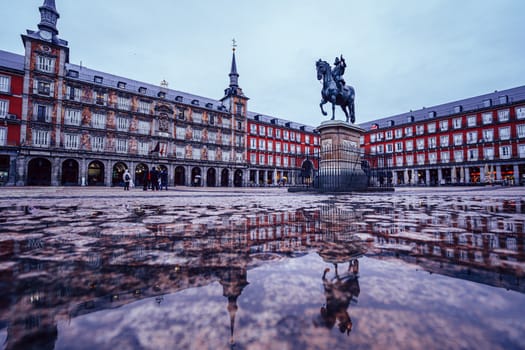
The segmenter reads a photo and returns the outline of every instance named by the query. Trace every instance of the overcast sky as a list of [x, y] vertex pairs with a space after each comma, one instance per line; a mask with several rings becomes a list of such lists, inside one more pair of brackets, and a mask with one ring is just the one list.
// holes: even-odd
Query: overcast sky
[[[348, 65], [344, 78], [356, 91], [356, 123], [360, 123], [494, 91], [525, 85], [525, 1], [517, 0], [424, 0], [393, 1], [389, 0], [333, 1], [291, 0], [149, 0], [55, 0], [60, 17], [58, 21], [59, 37], [69, 41], [70, 62], [98, 70], [154, 84], [167, 79], [170, 88], [214, 99], [220, 99], [229, 83], [232, 37], [238, 41], [236, 55], [240, 86], [249, 99], [249, 110], [255, 112], [314, 126], [325, 120], [319, 109], [321, 84], [316, 79], [315, 61], [321, 58], [332, 64], [336, 56], [343, 54]], [[38, 8], [44, 0], [0, 0], [2, 17], [0, 24], [0, 49], [22, 54], [23, 48], [20, 36], [27, 29], [35, 30], [40, 20]], [[337, 111], [336, 119], [345, 119], [341, 111]]]

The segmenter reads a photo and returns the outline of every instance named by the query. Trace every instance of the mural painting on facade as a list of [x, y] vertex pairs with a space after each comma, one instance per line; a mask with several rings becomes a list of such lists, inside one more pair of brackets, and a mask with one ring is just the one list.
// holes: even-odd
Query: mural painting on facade
[[191, 126], [192, 125], [188, 125], [186, 128], [185, 135], [185, 139], [188, 141], [192, 140], [193, 134], [193, 130]]
[[184, 157], [187, 159], [191, 159], [192, 157], [192, 145], [188, 144], [185, 147], [185, 153]]
[[114, 111], [109, 111], [107, 115], [107, 119], [106, 126], [108, 129], [114, 129], [116, 128], [116, 124], [115, 113]]
[[82, 125], [87, 126], [91, 126], [92, 114], [89, 108], [88, 107], [84, 107], [82, 110]]
[[208, 150], [207, 146], [203, 146], [202, 149], [201, 156], [201, 160], [208, 160]]
[[90, 132], [84, 131], [81, 135], [80, 149], [85, 150], [91, 150], [91, 139], [89, 133]]

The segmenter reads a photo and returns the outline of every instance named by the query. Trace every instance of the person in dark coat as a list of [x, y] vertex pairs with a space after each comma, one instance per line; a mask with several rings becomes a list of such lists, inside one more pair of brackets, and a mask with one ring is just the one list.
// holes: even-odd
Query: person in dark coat
[[159, 178], [159, 174], [156, 168], [155, 167], [151, 167], [153, 168], [150, 171], [150, 176], [151, 188], [153, 191], [158, 190], [159, 190], [159, 181], [158, 183]]
[[147, 191], [148, 186], [150, 177], [150, 175], [149, 171], [145, 170], [143, 174], [143, 190], [146, 191]]
[[161, 190], [163, 189], [168, 190], [168, 174], [166, 169], [162, 169], [161, 174], [160, 172], [161, 186]]

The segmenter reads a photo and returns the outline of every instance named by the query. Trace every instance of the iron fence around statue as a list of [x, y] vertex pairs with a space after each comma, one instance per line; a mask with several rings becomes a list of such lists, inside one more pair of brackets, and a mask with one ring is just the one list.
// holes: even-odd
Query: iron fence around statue
[[388, 157], [384, 155], [370, 154], [365, 153], [358, 148], [351, 146], [341, 145], [334, 147], [324, 147], [318, 152], [311, 154], [307, 154], [305, 159], [298, 170], [293, 174], [294, 178], [294, 185], [291, 191], [301, 191], [336, 192], [385, 190], [393, 189], [393, 183], [392, 179], [393, 173], [391, 168], [387, 166], [389, 162]]

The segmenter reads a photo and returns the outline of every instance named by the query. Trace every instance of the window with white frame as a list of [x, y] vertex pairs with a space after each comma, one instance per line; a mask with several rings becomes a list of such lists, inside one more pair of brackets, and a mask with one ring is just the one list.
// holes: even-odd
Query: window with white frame
[[116, 141], [116, 152], [121, 153], [127, 153], [128, 149], [128, 141], [125, 139], [118, 138]]
[[[200, 142], [202, 138], [202, 130], [197, 129], [193, 129], [192, 140]], [[196, 159], [201, 159], [199, 158], [198, 158]]]
[[139, 155], [149, 155], [149, 142], [145, 141], [139, 141], [137, 144], [137, 151]]
[[477, 143], [478, 133], [477, 131], [468, 131], [466, 137], [467, 135], [467, 144], [470, 144]]
[[78, 149], [79, 147], [80, 136], [77, 134], [73, 134], [65, 133], [64, 136], [64, 145], [65, 149]]
[[107, 101], [107, 93], [101, 90], [98, 90], [93, 92], [94, 97], [96, 105], [105, 105]]
[[520, 158], [525, 158], [525, 144], [519, 144], [518, 147], [518, 153]]
[[208, 142], [211, 143], [216, 143], [217, 134], [214, 132], [209, 132], [208, 135]]
[[240, 147], [244, 147], [244, 139], [242, 135], [235, 135], [235, 146]]
[[494, 138], [494, 130], [492, 129], [485, 129], [482, 131], [483, 135], [483, 141], [488, 142], [492, 142]]
[[276, 142], [275, 145], [275, 151], [277, 152], [281, 152], [281, 144], [280, 142]]
[[263, 139], [259, 139], [259, 148], [260, 150], [264, 150], [266, 149], [265, 144], [265, 140]]
[[34, 104], [34, 120], [41, 122], [50, 122], [51, 120], [51, 112], [50, 114], [51, 106], [49, 105]]
[[193, 111], [192, 114], [192, 118], [194, 123], [202, 124], [202, 112], [198, 111]]
[[117, 100], [118, 108], [122, 110], [130, 110], [131, 105], [130, 100], [129, 98], [122, 96], [118, 96]]
[[91, 149], [94, 151], [104, 151], [105, 143], [105, 138], [102, 136], [91, 136]]
[[66, 98], [70, 100], [79, 101], [80, 101], [81, 91], [81, 89], [77, 87], [69, 86], [69, 84], [66, 88]]
[[271, 127], [267, 127], [267, 136], [269, 137], [273, 137], [273, 128]]
[[33, 130], [33, 145], [42, 147], [43, 146], [48, 146], [50, 143], [50, 132], [47, 130]]
[[472, 127], [476, 126], [476, 115], [469, 115], [471, 116], [467, 116], [467, 125], [468, 127]]
[[506, 127], [499, 128], [499, 139], [502, 140], [506, 140], [510, 139], [510, 127], [508, 126]]
[[181, 159], [185, 158], [185, 147], [181, 145], [176, 145], [175, 149], [176, 155], [176, 157]]
[[403, 136], [403, 130], [401, 129], [396, 129], [395, 132], [395, 138], [402, 138]]
[[287, 157], [283, 157], [283, 165], [284, 167], [288, 167], [289, 163], [289, 158]]
[[281, 129], [276, 128], [275, 131], [275, 136], [276, 138], [281, 139]]
[[463, 134], [455, 134], [453, 135], [454, 139], [454, 145], [459, 146], [457, 145], [462, 145], [463, 143]]
[[387, 144], [386, 145], [386, 153], [393, 153], [393, 144], [389, 143]]
[[405, 130], [405, 134], [407, 137], [411, 137], [413, 134], [413, 127], [411, 126], [407, 127], [405, 127], [404, 132]]
[[65, 116], [64, 123], [66, 125], [80, 125], [81, 119], [81, 110], [71, 109], [67, 108], [65, 112]]
[[435, 137], [429, 137], [428, 140], [428, 147], [432, 149], [436, 148], [437, 146], [437, 138]]
[[279, 167], [282, 166], [281, 158], [282, 160], [281, 156], [276, 156], [275, 159], [275, 165]]
[[208, 149], [208, 160], [211, 161], [215, 161], [216, 159], [216, 151], [214, 149], [210, 149], [209, 151]]
[[185, 133], [186, 129], [184, 127], [178, 126], [176, 128], [176, 139], [180, 140], [184, 140], [185, 138]]
[[425, 154], [423, 153], [418, 153], [417, 156], [417, 161], [418, 165], [424, 165], [425, 163]]
[[420, 135], [424, 134], [424, 125], [416, 125], [416, 135]]
[[10, 91], [10, 77], [8, 76], [0, 75], [0, 92], [5, 92], [9, 93]]
[[289, 153], [289, 144], [287, 143], [283, 143], [283, 153]]
[[478, 149], [476, 148], [474, 149], [470, 149], [467, 151], [468, 157], [468, 161], [477, 161], [478, 159]]
[[269, 140], [267, 142], [267, 150], [269, 151], [273, 151], [273, 141]]
[[413, 166], [414, 162], [414, 160], [413, 155], [406, 155], [406, 162], [407, 166]]
[[223, 128], [230, 129], [231, 127], [231, 119], [228, 119], [223, 117], [222, 122], [222, 124]]
[[138, 102], [138, 111], [139, 113], [148, 114], [150, 113], [150, 109], [151, 103], [146, 101], [140, 100]]
[[404, 159], [404, 157], [402, 156], [397, 156], [396, 159], [396, 166], [400, 167], [404, 165], [403, 163]]
[[456, 118], [454, 118], [453, 121], [453, 127], [454, 129], [458, 129], [462, 128], [462, 118], [460, 117]]
[[442, 151], [440, 155], [441, 163], [446, 163], [450, 162], [450, 152], [448, 151]]
[[290, 139], [291, 141], [295, 141], [295, 134], [294, 132], [290, 132], [290, 134], [287, 130], [283, 130], [283, 139], [286, 140]]
[[196, 160], [200, 160], [201, 158], [201, 148], [195, 147], [192, 150], [192, 159]]
[[377, 132], [377, 140], [380, 141], [384, 139], [384, 134], [383, 132], [379, 132], [378, 134]]
[[416, 140], [416, 146], [418, 150], [423, 150], [425, 147], [425, 139], [421, 138]]
[[493, 117], [492, 112], [487, 112], [482, 114], [482, 121], [484, 125], [491, 124], [493, 121]]
[[250, 149], [256, 149], [257, 147], [257, 142], [256, 138], [251, 137], [249, 143], [250, 141]]
[[296, 152], [296, 146], [295, 144], [291, 144], [290, 147], [290, 153], [295, 154]]
[[310, 144], [310, 136], [309, 135], [305, 135], [305, 144]]
[[255, 124], [250, 124], [250, 133], [252, 134], [256, 134], [257, 132], [257, 125]]
[[251, 153], [250, 156], [250, 163], [252, 164], [256, 164], [256, 155], [255, 153]]
[[448, 147], [449, 145], [449, 135], [441, 135], [440, 138], [440, 146], [443, 147]]
[[225, 145], [231, 145], [231, 135], [227, 135], [223, 134], [222, 137], [222, 144]]
[[38, 55], [37, 57], [36, 68], [37, 70], [45, 72], [52, 73], [54, 72], [55, 60], [54, 58]]
[[463, 150], [455, 150], [454, 153], [454, 161], [457, 162], [463, 162]]
[[509, 121], [510, 115], [509, 109], [505, 109], [501, 110], [498, 110], [498, 121], [501, 122], [505, 122]]
[[510, 159], [512, 155], [511, 148], [511, 146], [510, 145], [506, 145], [504, 146], [500, 146], [499, 152], [500, 158], [501, 159]]
[[370, 142], [372, 143], [376, 142], [376, 134], [370, 134]]
[[139, 120], [138, 123], [138, 133], [141, 134], [148, 135], [150, 132], [150, 123], [147, 121], [143, 120]]
[[396, 152], [402, 152], [403, 150], [403, 142], [396, 142], [395, 147]]
[[268, 165], [274, 165], [274, 160], [272, 155], [268, 155]]
[[38, 94], [48, 96], [52, 96], [54, 92], [54, 84], [48, 81], [35, 79], [34, 82], [34, 94], [35, 92]]
[[437, 152], [430, 152], [428, 153], [429, 163], [432, 164], [436, 164], [437, 162]]
[[441, 120], [440, 123], [440, 131], [446, 131], [448, 130], [448, 126], [449, 124], [448, 120]]
[[387, 166], [389, 167], [393, 167], [394, 165], [394, 159], [392, 157], [388, 157], [390, 158], [387, 158]]
[[377, 148], [377, 153], [379, 154], [383, 154], [384, 152], [384, 145], [378, 145]]
[[262, 153], [260, 156], [259, 154], [259, 163], [260, 165], [264, 165], [265, 163], [265, 157]]
[[9, 101], [7, 100], [0, 100], [0, 117], [6, 118], [5, 117], [7, 116], [9, 109]]
[[104, 129], [106, 126], [106, 114], [102, 113], [93, 113], [91, 116], [91, 127], [98, 129]]
[[120, 116], [116, 118], [117, 124], [117, 130], [120, 131], [128, 131], [129, 127], [129, 119], [126, 117], [122, 117]]
[[427, 124], [427, 129], [428, 133], [435, 133], [436, 131], [436, 123], [434, 122], [430, 123]]
[[524, 138], [525, 136], [525, 124], [520, 124], [516, 126], [517, 132], [517, 137], [520, 138]]
[[[516, 118], [519, 119], [525, 119], [525, 106], [518, 106], [520, 107], [515, 107]], [[1, 76], [0, 78], [0, 92], [1, 90]]]
[[406, 150], [409, 151], [413, 151], [414, 147], [413, 146], [413, 140], [408, 140], [405, 142]]
[[265, 126], [261, 125], [259, 125], [259, 135], [261, 136], [265, 136], [266, 132]]
[[483, 149], [484, 155], [484, 159], [487, 160], [493, 160], [494, 158], [494, 148], [492, 147], [486, 147]]
[[387, 132], [386, 130], [386, 140], [391, 140], [393, 137], [393, 132], [392, 130], [388, 130]]
[[0, 146], [6, 146], [7, 144], [7, 128], [5, 127], [0, 127]]

